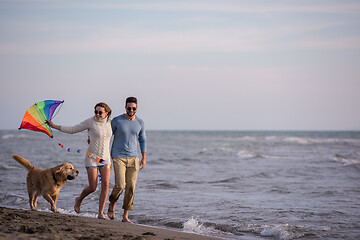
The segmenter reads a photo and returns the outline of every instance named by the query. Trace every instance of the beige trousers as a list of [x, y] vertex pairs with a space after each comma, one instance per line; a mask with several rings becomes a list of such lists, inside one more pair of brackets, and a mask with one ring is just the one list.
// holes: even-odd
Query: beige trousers
[[115, 185], [109, 198], [110, 203], [115, 203], [125, 188], [125, 194], [123, 202], [123, 210], [133, 210], [133, 203], [138, 172], [139, 170], [139, 158], [135, 157], [133, 158], [113, 158], [113, 165], [115, 177]]

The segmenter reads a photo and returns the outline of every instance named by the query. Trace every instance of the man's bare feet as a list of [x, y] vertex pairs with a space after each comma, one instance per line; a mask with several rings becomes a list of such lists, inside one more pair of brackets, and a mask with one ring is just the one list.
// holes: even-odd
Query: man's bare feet
[[81, 212], [80, 211], [81, 206], [81, 202], [78, 196], [75, 200], [74, 211], [77, 213]]
[[101, 219], [106, 219], [106, 217], [101, 213], [102, 214], [98, 214], [98, 218]]
[[123, 219], [122, 222], [133, 223], [132, 221], [127, 218], [125, 219]]
[[107, 214], [110, 219], [114, 219], [115, 217], [115, 202], [114, 204], [110, 202], [109, 205], [108, 212]]
[[131, 219], [130, 221], [128, 217], [129, 213], [129, 210], [124, 210], [122, 222], [134, 223], [131, 221]]

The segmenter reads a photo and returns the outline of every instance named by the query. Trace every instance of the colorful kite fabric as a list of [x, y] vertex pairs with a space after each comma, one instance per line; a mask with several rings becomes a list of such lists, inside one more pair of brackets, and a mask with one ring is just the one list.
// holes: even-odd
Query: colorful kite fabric
[[45, 133], [50, 137], [53, 138], [53, 135], [51, 130], [47, 124], [44, 122], [47, 120], [51, 120], [55, 111], [55, 110], [58, 106], [64, 102], [65, 101], [51, 100], [47, 100], [40, 102], [36, 103], [29, 108], [26, 112], [23, 118], [21, 125], [18, 129], [26, 129], [34, 131], [37, 131]]

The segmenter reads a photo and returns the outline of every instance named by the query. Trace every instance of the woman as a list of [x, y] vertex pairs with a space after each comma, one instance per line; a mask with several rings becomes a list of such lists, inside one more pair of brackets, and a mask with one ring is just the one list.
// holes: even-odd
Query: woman
[[110, 177], [111, 173], [110, 168], [111, 164], [110, 149], [110, 140], [112, 136], [111, 119], [110, 121], [111, 110], [107, 104], [101, 102], [96, 104], [94, 108], [95, 116], [88, 119], [72, 127], [68, 127], [57, 125], [50, 121], [46, 121], [50, 127], [66, 133], [74, 134], [88, 129], [89, 143], [88, 151], [85, 157], [85, 166], [87, 171], [89, 184], [75, 200], [74, 211], [79, 213], [83, 199], [96, 190], [97, 186], [98, 169], [101, 176], [101, 191], [99, 201], [99, 207], [98, 218], [106, 219], [103, 212], [108, 194]]

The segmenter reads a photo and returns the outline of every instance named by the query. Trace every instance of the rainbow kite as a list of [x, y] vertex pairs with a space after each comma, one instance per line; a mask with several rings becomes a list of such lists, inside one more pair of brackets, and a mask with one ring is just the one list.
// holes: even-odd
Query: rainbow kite
[[57, 107], [65, 101], [51, 100], [46, 100], [34, 104], [27, 110], [23, 118], [21, 125], [18, 129], [26, 129], [34, 131], [37, 131], [45, 133], [50, 137], [53, 138], [53, 135], [51, 130], [47, 124], [44, 122], [47, 120], [51, 120]]

